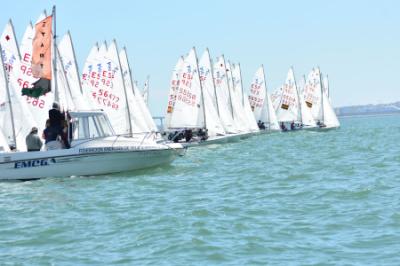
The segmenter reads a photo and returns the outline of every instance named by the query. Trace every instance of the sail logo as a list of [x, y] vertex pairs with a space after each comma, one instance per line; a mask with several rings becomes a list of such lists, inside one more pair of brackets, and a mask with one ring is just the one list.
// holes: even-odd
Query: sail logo
[[51, 165], [56, 163], [56, 160], [53, 158], [47, 158], [45, 159], [30, 160], [24, 161], [20, 161], [15, 163], [14, 166], [15, 169], [26, 168], [38, 167]]

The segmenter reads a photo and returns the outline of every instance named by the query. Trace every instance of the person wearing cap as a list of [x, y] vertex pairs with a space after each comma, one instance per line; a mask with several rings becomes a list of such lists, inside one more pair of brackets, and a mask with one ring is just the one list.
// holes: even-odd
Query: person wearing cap
[[38, 129], [35, 127], [33, 127], [31, 131], [26, 137], [26, 141], [27, 151], [29, 152], [36, 151], [40, 151], [43, 144], [43, 143], [39, 136], [38, 135]]

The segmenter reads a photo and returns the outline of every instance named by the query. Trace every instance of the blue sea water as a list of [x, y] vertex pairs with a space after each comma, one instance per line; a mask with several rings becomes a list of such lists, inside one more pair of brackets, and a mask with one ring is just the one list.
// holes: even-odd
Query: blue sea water
[[235, 143], [189, 149], [186, 155], [176, 160], [172, 165], [144, 171], [92, 177], [52, 178], [29, 182], [0, 183], [0, 265], [400, 265], [400, 115], [386, 116], [342, 118], [340, 129], [327, 132], [308, 132], [278, 133], [257, 136]]

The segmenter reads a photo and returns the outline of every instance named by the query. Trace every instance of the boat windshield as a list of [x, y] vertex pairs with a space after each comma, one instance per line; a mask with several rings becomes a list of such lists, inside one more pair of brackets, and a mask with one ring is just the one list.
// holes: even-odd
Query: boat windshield
[[89, 116], [74, 117], [71, 122], [71, 127], [72, 133], [71, 135], [73, 140], [78, 140], [96, 138], [105, 137], [114, 135], [112, 128], [108, 121], [104, 115], [93, 115]]

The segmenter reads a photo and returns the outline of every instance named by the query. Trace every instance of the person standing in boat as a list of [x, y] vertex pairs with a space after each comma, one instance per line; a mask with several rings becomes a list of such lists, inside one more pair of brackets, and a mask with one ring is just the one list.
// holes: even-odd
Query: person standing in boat
[[49, 109], [49, 118], [46, 122], [46, 128], [43, 133], [45, 138], [46, 149], [49, 150], [55, 149], [59, 149], [63, 148], [62, 138], [64, 135], [63, 128], [65, 119], [65, 115], [60, 111], [59, 104], [56, 102], [54, 102], [50, 111]]
[[36, 151], [40, 151], [43, 144], [43, 143], [39, 136], [38, 135], [38, 128], [34, 127], [33, 127], [31, 131], [26, 137], [26, 141], [27, 151], [30, 152]]
[[54, 102], [52, 106], [52, 109], [49, 110], [49, 114], [50, 126], [56, 127], [60, 127], [62, 131], [63, 122], [65, 119], [65, 115], [62, 113], [61, 113], [59, 105], [57, 102]]

